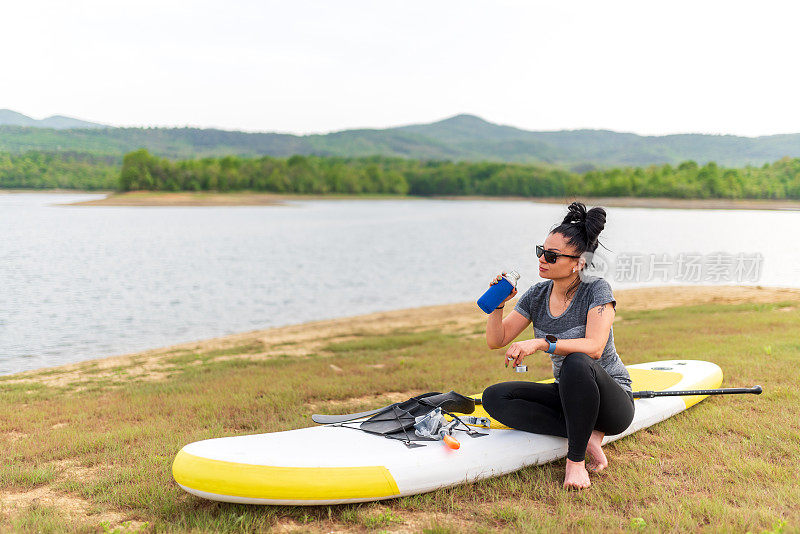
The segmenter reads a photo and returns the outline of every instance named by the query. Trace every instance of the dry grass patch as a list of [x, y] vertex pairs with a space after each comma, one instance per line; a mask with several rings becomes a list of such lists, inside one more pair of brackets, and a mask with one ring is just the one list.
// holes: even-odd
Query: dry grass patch
[[[129, 513], [108, 508], [81, 496], [65, 488], [94, 482], [103, 470], [103, 466], [84, 467], [72, 458], [51, 463], [44, 468], [53, 474], [42, 480], [42, 484], [29, 480], [23, 481], [25, 485], [34, 487], [7, 487], [0, 490], [0, 508], [9, 524], [23, 527], [22, 530], [47, 531], [91, 531], [106, 530], [122, 532], [134, 532], [146, 528], [146, 523], [132, 519]], [[53, 529], [53, 524], [60, 528]]]
[[306, 406], [309, 411], [315, 412], [323, 408], [327, 413], [339, 412], [346, 408], [351, 408], [361, 406], [375, 406], [388, 405], [397, 402], [401, 402], [420, 394], [425, 393], [425, 391], [408, 390], [406, 391], [399, 391], [374, 394], [335, 400], [326, 401], [322, 403], [308, 403]]
[[0, 500], [3, 504], [3, 510], [11, 519], [27, 510], [40, 506], [45, 506], [57, 509], [61, 518], [65, 521], [75, 524], [85, 523], [89, 519], [98, 525], [103, 522], [107, 522], [111, 524], [121, 524], [125, 519], [125, 514], [117, 512], [98, 512], [93, 504], [88, 500], [54, 490], [48, 486], [43, 486], [28, 490], [15, 492], [11, 491], [0, 491]]

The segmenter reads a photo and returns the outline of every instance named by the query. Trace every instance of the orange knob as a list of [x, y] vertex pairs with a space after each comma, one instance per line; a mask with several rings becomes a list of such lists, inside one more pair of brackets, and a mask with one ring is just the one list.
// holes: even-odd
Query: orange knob
[[445, 445], [450, 448], [455, 450], [460, 448], [460, 444], [458, 440], [449, 435], [445, 435], [443, 438]]

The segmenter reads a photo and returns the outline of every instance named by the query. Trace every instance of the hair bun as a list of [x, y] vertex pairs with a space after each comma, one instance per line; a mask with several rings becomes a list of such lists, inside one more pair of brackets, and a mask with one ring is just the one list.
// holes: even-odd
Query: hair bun
[[576, 225], [585, 236], [586, 240], [587, 250], [593, 251], [596, 247], [598, 243], [598, 237], [604, 228], [606, 220], [606, 213], [604, 209], [600, 207], [595, 207], [587, 211], [585, 204], [576, 201], [571, 203], [568, 208], [568, 213], [563, 220], [562, 225]]
[[561, 224], [579, 224], [584, 225], [587, 219], [587, 213], [586, 206], [580, 202], [572, 202], [568, 208], [568, 213]]
[[603, 230], [606, 222], [606, 213], [604, 209], [600, 207], [595, 207], [588, 211], [585, 223], [586, 232], [588, 243], [591, 249], [596, 248], [599, 235]]

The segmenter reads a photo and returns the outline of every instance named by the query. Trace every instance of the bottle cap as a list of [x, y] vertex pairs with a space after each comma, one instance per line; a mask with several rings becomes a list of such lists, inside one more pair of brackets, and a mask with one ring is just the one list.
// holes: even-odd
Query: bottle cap
[[520, 278], [520, 274], [516, 271], [512, 270], [513, 271], [510, 271], [505, 274], [505, 278], [516, 288], [517, 282], [518, 282]]

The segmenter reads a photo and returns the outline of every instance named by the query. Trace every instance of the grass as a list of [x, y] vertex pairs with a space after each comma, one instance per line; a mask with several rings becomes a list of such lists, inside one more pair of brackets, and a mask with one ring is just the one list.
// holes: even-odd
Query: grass
[[66, 525], [63, 517], [58, 510], [52, 507], [35, 504], [28, 508], [21, 514], [13, 519], [9, 525], [14, 531], [23, 532], [60, 533], [69, 531]]
[[[763, 385], [763, 395], [714, 397], [679, 415], [608, 446], [610, 469], [592, 478], [593, 488], [579, 493], [562, 491], [563, 461], [449, 489], [377, 503], [310, 507], [257, 507], [210, 502], [186, 494], [171, 479], [171, 461], [184, 444], [206, 438], [308, 427], [310, 410], [348, 412], [376, 407], [361, 399], [391, 391], [456, 391], [475, 394], [491, 383], [512, 379], [497, 352], [487, 349], [480, 329], [462, 336], [431, 331], [399, 332], [332, 343], [311, 357], [248, 359], [235, 354], [256, 354], [264, 348], [258, 343], [205, 353], [182, 352], [171, 355], [169, 377], [160, 381], [119, 381], [87, 373], [76, 387], [0, 381], [0, 497], [46, 488], [92, 512], [77, 515], [59, 501], [0, 507], [0, 530], [118, 532], [261, 532], [279, 527], [314, 532], [345, 530], [368, 532], [407, 530], [419, 532], [561, 531], [565, 530], [620, 531], [792, 532], [800, 530], [800, 493], [796, 462], [800, 455], [800, 395], [796, 373], [800, 362], [800, 310], [780, 310], [793, 303], [711, 305], [642, 312], [618, 312], [622, 321], [614, 328], [616, 346], [626, 364], [677, 358], [712, 360], [725, 370], [725, 386]], [[550, 376], [550, 361], [541, 355], [527, 360], [531, 380]], [[342, 371], [332, 376], [331, 363]]]

